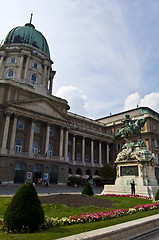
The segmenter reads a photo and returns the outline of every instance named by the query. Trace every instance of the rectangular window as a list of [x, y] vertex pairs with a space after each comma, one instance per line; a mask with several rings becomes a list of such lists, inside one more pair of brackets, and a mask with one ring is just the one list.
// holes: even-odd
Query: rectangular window
[[154, 140], [154, 141], [155, 148], [159, 147], [157, 145], [157, 140]]
[[94, 159], [94, 163], [97, 163], [97, 157], [95, 155]]
[[14, 64], [15, 62], [16, 64], [16, 58], [10, 58], [10, 63]]
[[38, 64], [35, 62], [33, 62], [33, 68], [38, 69]]
[[72, 158], [72, 153], [70, 152], [68, 152], [68, 158], [71, 162]]
[[52, 150], [48, 150], [48, 154], [49, 158], [52, 158]]
[[16, 153], [21, 152], [22, 152], [22, 146], [16, 145], [15, 147], [15, 151]]
[[117, 144], [117, 150], [120, 150], [121, 148], [121, 144]]

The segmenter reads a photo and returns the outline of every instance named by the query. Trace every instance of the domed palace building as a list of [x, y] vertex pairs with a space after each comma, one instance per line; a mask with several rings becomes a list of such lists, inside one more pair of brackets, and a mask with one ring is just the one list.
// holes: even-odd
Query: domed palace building
[[43, 178], [47, 175], [51, 184], [66, 184], [68, 180], [69, 175], [98, 175], [98, 171], [102, 167], [104, 163], [113, 163], [113, 159], [111, 153], [111, 149], [113, 141], [113, 137], [107, 128], [105, 123], [86, 118], [69, 112], [69, 106], [67, 101], [52, 95], [53, 82], [56, 71], [52, 69], [53, 62], [50, 57], [50, 50], [46, 39], [30, 22], [23, 26], [14, 27], [7, 35], [0, 46], [0, 120], [1, 124], [0, 133], [0, 183], [23, 183], [28, 180], [32, 182], [37, 183], [38, 178]]

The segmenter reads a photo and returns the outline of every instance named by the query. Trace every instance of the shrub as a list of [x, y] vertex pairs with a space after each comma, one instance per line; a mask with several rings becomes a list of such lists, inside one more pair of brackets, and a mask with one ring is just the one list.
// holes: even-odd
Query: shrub
[[91, 184], [88, 182], [87, 182], [84, 187], [83, 192], [82, 190], [82, 194], [89, 195], [91, 196], [95, 194], [94, 193], [92, 189]]
[[34, 232], [38, 229], [40, 225], [44, 223], [44, 212], [39, 199], [36, 191], [34, 187], [30, 182], [23, 184], [19, 190], [16, 193], [12, 199], [4, 215], [4, 226], [8, 231], [15, 232]]
[[155, 199], [157, 202], [159, 199], [159, 189], [156, 194]]
[[80, 186], [82, 186], [84, 181], [86, 180], [82, 179], [82, 177], [70, 176], [72, 177], [69, 177], [68, 181], [72, 184], [76, 184]]

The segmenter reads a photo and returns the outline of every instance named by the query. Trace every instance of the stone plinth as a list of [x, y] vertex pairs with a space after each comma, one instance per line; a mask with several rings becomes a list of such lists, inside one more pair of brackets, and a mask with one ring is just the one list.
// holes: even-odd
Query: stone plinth
[[148, 197], [154, 198], [159, 187], [158, 186], [155, 174], [154, 164], [155, 160], [154, 154], [151, 153], [146, 147], [145, 143], [144, 142], [140, 142], [138, 143], [126, 143], [123, 147], [122, 151], [119, 153], [115, 162], [116, 164], [116, 178], [115, 185], [105, 185], [102, 194], [131, 194], [131, 187], [130, 182], [133, 178], [135, 182], [135, 193], [139, 195], [150, 196]]

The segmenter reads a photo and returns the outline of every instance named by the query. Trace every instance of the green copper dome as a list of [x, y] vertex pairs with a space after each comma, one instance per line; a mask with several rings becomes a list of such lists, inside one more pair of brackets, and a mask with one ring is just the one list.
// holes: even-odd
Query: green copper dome
[[14, 28], [8, 33], [6, 37], [2, 43], [2, 45], [18, 43], [27, 44], [31, 45], [39, 49], [48, 55], [48, 57], [50, 57], [50, 53], [49, 48], [47, 42], [45, 38], [40, 32], [35, 29], [34, 25], [30, 24], [32, 23], [28, 23], [24, 26], [19, 26], [15, 28]]

